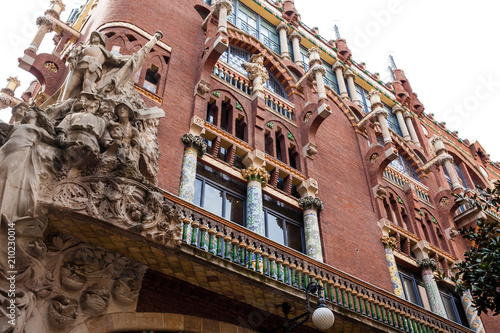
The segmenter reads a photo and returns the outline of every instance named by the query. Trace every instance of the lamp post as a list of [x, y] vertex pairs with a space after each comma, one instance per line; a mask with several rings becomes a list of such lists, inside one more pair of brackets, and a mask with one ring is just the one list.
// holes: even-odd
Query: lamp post
[[283, 325], [272, 330], [266, 333], [280, 332], [278, 331], [286, 332], [290, 332], [307, 321], [311, 315], [311, 310], [310, 305], [309, 294], [317, 292], [319, 296], [318, 303], [312, 315], [312, 320], [317, 329], [325, 331], [326, 330], [333, 326], [334, 320], [334, 314], [326, 305], [326, 303], [322, 293], [323, 287], [315, 282], [311, 282], [306, 289], [306, 312], [292, 319], [288, 319], [288, 315], [290, 312], [291, 308], [290, 304], [286, 302], [277, 306], [282, 308], [285, 318]]

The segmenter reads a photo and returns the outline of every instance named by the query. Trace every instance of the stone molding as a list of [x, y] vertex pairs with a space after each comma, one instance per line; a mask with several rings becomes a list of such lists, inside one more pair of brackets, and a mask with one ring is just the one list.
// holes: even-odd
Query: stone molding
[[191, 134], [192, 133], [187, 133], [182, 136], [182, 140], [187, 146], [188, 147], [192, 147], [196, 149], [198, 153], [199, 157], [204, 157], [202, 156], [206, 153], [207, 145], [207, 144], [204, 138], [200, 136]]
[[322, 76], [325, 76], [326, 74], [326, 72], [325, 68], [321, 65], [319, 64], [317, 64], [310, 68], [310, 72], [314, 75], [318, 72], [321, 73]]
[[[379, 116], [383, 116], [386, 120], [388, 117], [388, 112], [384, 109], [381, 108], [373, 112], [373, 116], [377, 118], [377, 120]], [[373, 104], [372, 105], [373, 107]]]
[[48, 31], [46, 32], [52, 32], [55, 26], [54, 21], [53, 23], [52, 19], [47, 16], [41, 16], [37, 18], [36, 23], [37, 26], [47, 25], [48, 27]]
[[353, 79], [357, 76], [356, 75], [350, 68], [347, 68], [344, 72], [343, 74], [345, 78], [352, 77]]
[[314, 209], [318, 212], [322, 211], [324, 207], [324, 203], [320, 200], [320, 198], [309, 196], [308, 196], [298, 200], [299, 206], [303, 208], [304, 209]]
[[278, 32], [283, 29], [285, 29], [288, 35], [289, 29], [288, 25], [284, 22], [280, 22], [280, 23], [276, 28], [276, 29]]
[[336, 61], [332, 66], [332, 68], [335, 72], [337, 68], [338, 69], [341, 69], [343, 72], [345, 68], [346, 67], [339, 62], [341, 61]]

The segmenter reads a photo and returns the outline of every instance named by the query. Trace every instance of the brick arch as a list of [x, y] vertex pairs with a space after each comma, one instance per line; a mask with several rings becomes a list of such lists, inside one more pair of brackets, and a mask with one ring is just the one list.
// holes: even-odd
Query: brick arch
[[265, 46], [256, 38], [235, 28], [228, 27], [229, 44], [254, 54], [262, 53], [264, 56], [264, 65], [268, 70], [278, 81], [282, 86], [287, 94], [289, 95], [296, 91], [295, 83], [291, 72], [288, 68], [275, 53]]
[[[115, 313], [98, 316], [79, 325], [70, 331], [70, 333], [77, 333], [100, 332], [104, 333], [138, 331], [153, 330], [159, 332], [183, 332], [190, 333], [213, 332], [215, 333], [236, 332], [242, 331], [236, 325], [214, 320], [193, 316], [179, 314], [165, 313], [149, 313], [126, 312], [122, 313]], [[245, 332], [253, 333], [257, 333], [246, 328]]]

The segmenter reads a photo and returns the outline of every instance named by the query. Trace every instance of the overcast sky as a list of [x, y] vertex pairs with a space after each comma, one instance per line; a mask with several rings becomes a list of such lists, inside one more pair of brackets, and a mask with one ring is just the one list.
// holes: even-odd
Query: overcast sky
[[[498, 4], [494, 1], [477, 0], [473, 3], [463, 0], [365, 0], [361, 1], [305, 0], [294, 1], [304, 23], [311, 27], [318, 26], [321, 35], [327, 39], [335, 39], [333, 27], [336, 23], [340, 29], [341, 37], [346, 39], [356, 61], [365, 61], [370, 72], [379, 72], [385, 82], [388, 77], [388, 55], [392, 54], [398, 67], [404, 70], [427, 113], [434, 113], [437, 121], [446, 121], [449, 130], [458, 130], [460, 137], [479, 141], [495, 161], [500, 160], [499, 130], [500, 122], [500, 47], [497, 36], [500, 31], [500, 21], [498, 17]], [[48, 8], [49, 0], [23, 0], [18, 2], [4, 1], [0, 5], [0, 42], [2, 46], [0, 57], [0, 87], [5, 86], [7, 76], [18, 76], [23, 84], [15, 93], [19, 97], [34, 77], [17, 67], [17, 58], [22, 56], [23, 51], [30, 43], [36, 31], [35, 20]], [[67, 9], [63, 15], [65, 19], [71, 10], [86, 1], [66, 0]], [[51, 36], [44, 40], [42, 50], [51, 51]], [[10, 118], [10, 109], [0, 110], [0, 119]]]

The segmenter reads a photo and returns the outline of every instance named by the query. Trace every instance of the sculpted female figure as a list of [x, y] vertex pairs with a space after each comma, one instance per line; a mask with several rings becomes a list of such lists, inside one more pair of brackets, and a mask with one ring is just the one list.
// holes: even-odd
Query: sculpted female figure
[[34, 212], [35, 198], [39, 183], [39, 176], [42, 169], [43, 171], [42, 159], [46, 160], [48, 156], [41, 156], [49, 151], [38, 147], [39, 142], [43, 142], [53, 145], [55, 132], [53, 126], [43, 111], [32, 108], [27, 110], [21, 124], [13, 126], [6, 139], [5, 143], [0, 149], [0, 216], [4, 215], [11, 221], [21, 217], [32, 216]]

